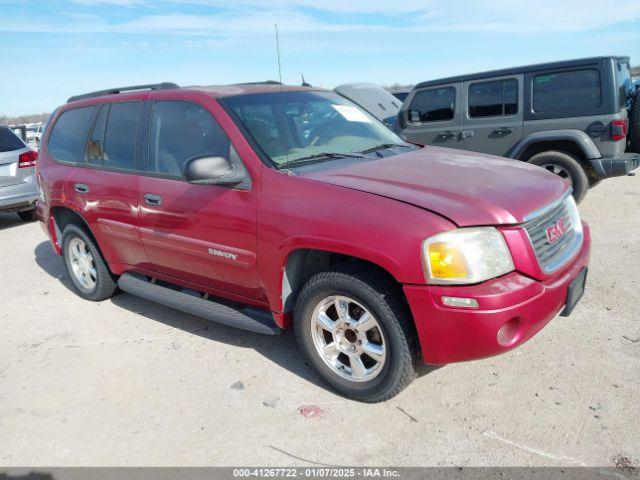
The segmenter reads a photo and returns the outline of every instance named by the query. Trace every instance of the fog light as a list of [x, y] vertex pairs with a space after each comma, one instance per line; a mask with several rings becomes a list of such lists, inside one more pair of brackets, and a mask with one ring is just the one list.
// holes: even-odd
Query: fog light
[[497, 342], [503, 347], [509, 347], [516, 343], [519, 338], [519, 326], [520, 322], [518, 317], [514, 317], [504, 324], [499, 330], [497, 336]]
[[478, 308], [479, 306], [477, 299], [471, 298], [457, 297], [443, 296], [442, 301], [444, 305], [452, 307], [469, 308]]

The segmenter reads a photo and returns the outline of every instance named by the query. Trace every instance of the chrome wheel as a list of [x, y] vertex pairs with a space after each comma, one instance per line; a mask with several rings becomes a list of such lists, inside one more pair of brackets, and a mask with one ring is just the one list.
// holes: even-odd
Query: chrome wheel
[[382, 371], [386, 358], [386, 344], [382, 328], [376, 319], [363, 305], [351, 298], [344, 296], [331, 296], [324, 299], [315, 307], [311, 324], [311, 331], [313, 342], [317, 352], [324, 362], [334, 372], [346, 379], [357, 382], [364, 382], [372, 380]]
[[570, 185], [572, 185], [572, 179], [570, 173], [566, 169], [559, 165], [555, 164], [543, 164], [542, 167], [555, 174], [562, 178], [566, 182]]
[[85, 289], [89, 291], [93, 290], [96, 286], [97, 282], [97, 272], [93, 255], [92, 254], [83, 240], [77, 237], [73, 237], [69, 242], [67, 248], [67, 252], [72, 273], [79, 284]]

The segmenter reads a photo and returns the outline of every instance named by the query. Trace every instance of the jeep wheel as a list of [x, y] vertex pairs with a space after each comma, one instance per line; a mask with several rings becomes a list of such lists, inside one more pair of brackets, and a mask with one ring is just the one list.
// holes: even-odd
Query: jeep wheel
[[116, 283], [93, 240], [83, 229], [76, 225], [70, 224], [64, 230], [62, 237], [62, 247], [65, 266], [78, 295], [85, 299], [93, 301], [101, 301], [111, 297], [116, 289]]
[[629, 130], [630, 150], [635, 153], [640, 153], [640, 90], [637, 90], [633, 96], [631, 107], [629, 122]]
[[589, 181], [586, 172], [575, 158], [569, 154], [557, 151], [545, 151], [532, 156], [528, 161], [529, 163], [540, 166], [559, 176], [569, 184], [573, 190], [573, 196], [577, 204], [581, 202], [588, 190], [589, 186]]
[[297, 300], [294, 318], [297, 339], [309, 362], [330, 386], [347, 397], [366, 402], [379, 402], [395, 396], [416, 377], [418, 356], [411, 316], [396, 285], [375, 270], [363, 269], [353, 265], [345, 265], [341, 268], [316, 274], [307, 282]]

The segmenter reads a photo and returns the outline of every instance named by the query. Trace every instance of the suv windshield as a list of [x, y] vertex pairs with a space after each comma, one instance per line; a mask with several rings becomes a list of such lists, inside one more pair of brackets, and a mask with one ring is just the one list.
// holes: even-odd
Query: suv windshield
[[261, 94], [253, 94], [230, 97], [222, 100], [236, 115], [268, 157], [279, 167], [295, 163], [299, 164], [301, 160], [318, 161], [335, 158], [359, 156], [382, 149], [391, 149], [397, 146], [405, 147], [409, 146], [373, 116], [347, 100], [331, 92], [317, 91], [286, 91]]

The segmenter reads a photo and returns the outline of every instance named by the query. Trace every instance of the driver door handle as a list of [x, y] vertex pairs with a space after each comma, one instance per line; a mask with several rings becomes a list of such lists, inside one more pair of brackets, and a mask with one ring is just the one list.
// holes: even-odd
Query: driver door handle
[[147, 193], [143, 197], [146, 204], [150, 206], [161, 206], [162, 204], [162, 197], [158, 195]]
[[442, 131], [444, 132], [440, 132], [440, 133], [438, 136], [444, 139], [449, 138], [454, 138], [457, 136], [457, 132], [453, 131]]
[[492, 131], [492, 133], [500, 135], [506, 135], [512, 133], [513, 133], [514, 129], [510, 127], [501, 127], [496, 129]]

